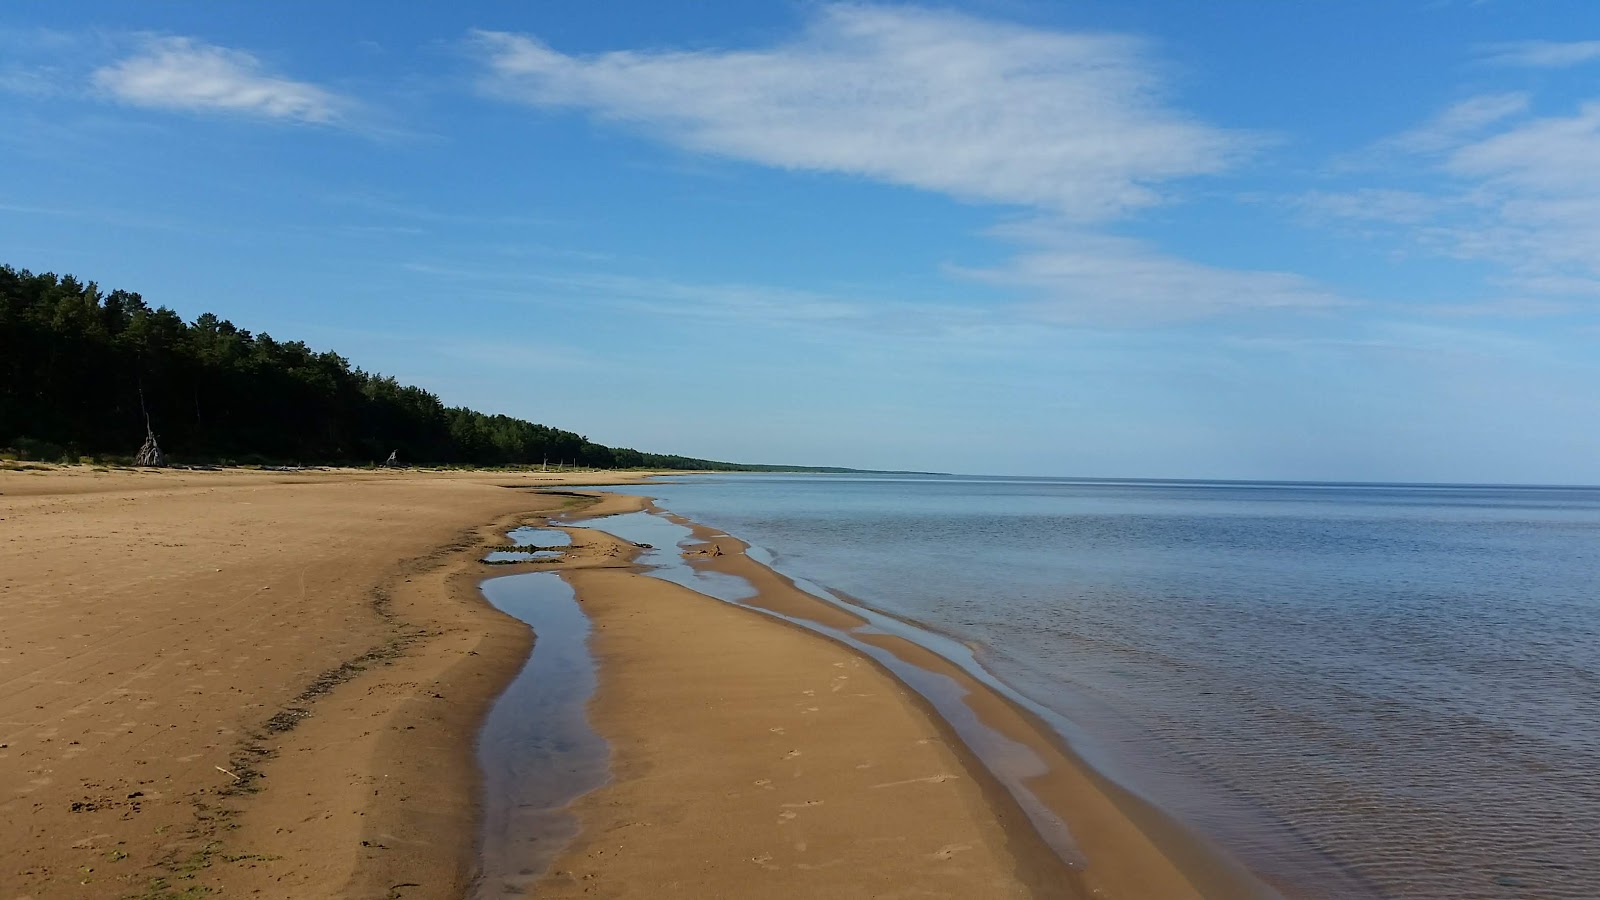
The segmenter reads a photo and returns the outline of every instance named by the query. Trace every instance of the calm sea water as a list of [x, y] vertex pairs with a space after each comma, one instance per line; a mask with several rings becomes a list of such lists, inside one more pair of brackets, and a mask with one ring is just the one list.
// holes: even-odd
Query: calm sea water
[[1600, 488], [1101, 482], [1041, 479], [742, 475], [694, 477], [635, 489], [669, 510], [738, 535], [770, 553], [777, 568], [966, 642], [989, 671], [1055, 713], [1063, 733], [1092, 763], [1223, 845], [1269, 879], [1299, 896], [1441, 898], [1600, 898]]

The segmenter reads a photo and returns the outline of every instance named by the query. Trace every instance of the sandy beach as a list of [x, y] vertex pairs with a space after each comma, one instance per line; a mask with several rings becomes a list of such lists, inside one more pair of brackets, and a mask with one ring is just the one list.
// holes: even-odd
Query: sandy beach
[[485, 606], [477, 592], [476, 548], [522, 516], [559, 509], [572, 498], [542, 496], [523, 489], [573, 480], [554, 476], [457, 473], [94, 471], [72, 467], [0, 473], [0, 897], [189, 897], [206, 889], [226, 897], [459, 897], [472, 875], [476, 779], [470, 747], [484, 708], [526, 658], [528, 629]]
[[[640, 509], [640, 498], [532, 492], [529, 488], [598, 479], [486, 473], [97, 472], [76, 468], [0, 474], [0, 608], [0, 785], [0, 898], [249, 896], [253, 897], [456, 898], [497, 888], [476, 884], [479, 777], [472, 748], [487, 707], [522, 666], [533, 640], [526, 626], [490, 608], [478, 588], [483, 579], [532, 567], [487, 568], [477, 560], [511, 528], [560, 512], [590, 516]], [[611, 782], [573, 804], [582, 830], [535, 886], [539, 897], [1219, 897], [1204, 860], [1176, 858], [1088, 774], [1059, 756], [1004, 702], [973, 685], [969, 706], [1050, 761], [1041, 792], [1061, 808], [1087, 864], [1069, 865], [927, 703], [874, 661], [816, 632], [646, 576], [632, 561], [639, 548], [594, 529], [580, 529], [561, 568], [591, 621], [599, 678], [588, 718], [611, 747]], [[705, 529], [697, 563], [744, 578], [760, 590], [756, 605], [848, 628], [852, 614], [819, 602], [747, 557], [739, 541]]]

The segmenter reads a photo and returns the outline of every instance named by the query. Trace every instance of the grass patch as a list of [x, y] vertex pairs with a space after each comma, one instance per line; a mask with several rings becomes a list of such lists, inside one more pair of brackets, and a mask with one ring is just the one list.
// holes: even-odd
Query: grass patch
[[49, 471], [55, 467], [45, 464], [41, 464], [28, 462], [8, 461], [0, 462], [0, 470], [9, 471]]

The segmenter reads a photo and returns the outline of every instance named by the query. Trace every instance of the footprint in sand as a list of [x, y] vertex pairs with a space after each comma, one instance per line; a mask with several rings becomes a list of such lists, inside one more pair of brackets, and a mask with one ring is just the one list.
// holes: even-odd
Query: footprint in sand
[[779, 813], [778, 825], [783, 825], [797, 817], [798, 814], [789, 810], [784, 810]]
[[800, 693], [806, 696], [815, 696], [816, 692], [815, 690], [805, 690]]
[[785, 734], [785, 728], [781, 727], [773, 727], [768, 729], [770, 733], [781, 734]]
[[759, 779], [754, 782], [755, 785], [766, 790], [772, 790], [772, 783], [770, 779]]
[[783, 758], [784, 760], [791, 759], [801, 756], [803, 754], [797, 749], [791, 749]]
[[958, 844], [948, 844], [929, 856], [930, 859], [939, 860], [948, 860], [954, 857], [959, 852], [971, 849], [970, 845]]

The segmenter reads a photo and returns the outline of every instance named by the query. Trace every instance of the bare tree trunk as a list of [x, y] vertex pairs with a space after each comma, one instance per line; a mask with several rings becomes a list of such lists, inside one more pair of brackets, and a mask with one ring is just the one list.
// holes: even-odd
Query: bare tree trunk
[[149, 413], [145, 403], [141, 377], [139, 381], [138, 390], [141, 412], [145, 420], [147, 429], [147, 436], [141, 448], [134, 461], [134, 466], [147, 467], [166, 467], [167, 463], [151, 426]]
[[149, 467], [163, 467], [167, 465], [163, 452], [160, 448], [154, 433], [147, 428], [147, 437], [134, 461], [134, 466]]

